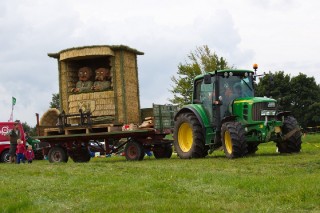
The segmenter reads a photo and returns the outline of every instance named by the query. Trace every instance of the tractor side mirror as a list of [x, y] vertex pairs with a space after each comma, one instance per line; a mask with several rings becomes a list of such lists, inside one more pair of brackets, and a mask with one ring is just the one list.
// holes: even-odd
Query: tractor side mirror
[[211, 84], [212, 83], [211, 79], [211, 75], [210, 74], [206, 74], [205, 76], [204, 74], [204, 84]]

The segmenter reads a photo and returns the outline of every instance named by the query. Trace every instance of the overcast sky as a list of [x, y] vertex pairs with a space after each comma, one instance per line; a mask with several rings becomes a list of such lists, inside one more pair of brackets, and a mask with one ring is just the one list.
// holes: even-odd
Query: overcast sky
[[318, 84], [320, 83], [319, 69], [320, 65], [319, 55], [320, 45], [320, 0], [243, 0], [239, 1], [225, 0], [133, 0], [119, 0], [115, 1], [93, 0], [0, 0], [0, 7], [0, 94], [0, 121], [6, 121], [10, 118], [12, 96], [16, 97], [17, 101], [14, 110], [14, 119], [18, 119], [32, 126], [36, 124], [35, 112], [43, 115], [48, 109], [53, 93], [58, 93], [58, 64], [56, 60], [47, 56], [47, 53], [55, 53], [67, 48], [90, 45], [118, 45], [123, 44], [136, 49], [146, 54], [138, 57], [138, 63], [140, 86], [140, 99], [142, 107], [151, 107], [152, 103], [161, 104], [169, 103], [168, 99], [172, 97], [169, 91], [172, 85], [171, 76], [176, 75], [178, 63], [185, 63], [188, 54], [199, 46], [208, 45], [210, 49], [226, 59], [230, 64], [242, 69], [252, 69], [252, 63], [259, 63], [259, 72], [278, 71], [280, 70], [295, 77], [300, 71], [310, 77], [314, 76]]

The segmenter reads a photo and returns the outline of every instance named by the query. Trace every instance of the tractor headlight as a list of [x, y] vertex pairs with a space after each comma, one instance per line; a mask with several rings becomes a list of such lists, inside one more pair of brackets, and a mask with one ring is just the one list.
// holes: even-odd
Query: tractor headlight
[[275, 107], [275, 102], [269, 102], [268, 105], [268, 107]]
[[274, 110], [261, 110], [261, 116], [275, 116], [276, 115], [276, 111]]

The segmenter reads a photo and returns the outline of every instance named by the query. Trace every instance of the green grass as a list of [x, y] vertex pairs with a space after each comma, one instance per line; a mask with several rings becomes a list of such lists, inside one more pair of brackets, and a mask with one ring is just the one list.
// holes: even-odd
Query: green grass
[[127, 162], [124, 157], [116, 156], [109, 158], [94, 158], [88, 163], [81, 164], [72, 162], [56, 164], [51, 164], [47, 161], [34, 161], [32, 165], [24, 164], [0, 164], [0, 212], [143, 212], [320, 212], [320, 135], [307, 135], [303, 140], [302, 151], [298, 154], [281, 155], [275, 152], [276, 148], [275, 143], [261, 144], [257, 154], [243, 158], [230, 160], [225, 157], [222, 151], [218, 151], [203, 159], [182, 160], [174, 156], [170, 159], [159, 160], [147, 157], [143, 161], [135, 162]]

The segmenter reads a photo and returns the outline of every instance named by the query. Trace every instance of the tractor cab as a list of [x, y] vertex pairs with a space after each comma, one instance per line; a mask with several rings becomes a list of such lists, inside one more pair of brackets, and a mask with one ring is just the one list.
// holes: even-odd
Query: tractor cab
[[250, 97], [254, 97], [253, 80], [253, 71], [245, 70], [221, 70], [216, 72], [212, 72], [198, 77], [196, 78], [194, 83], [193, 104], [201, 104], [209, 116], [210, 122], [213, 125], [215, 125], [217, 118], [215, 111], [219, 109], [219, 120], [223, 119], [224, 117], [232, 115], [232, 103], [236, 100], [244, 100]]

